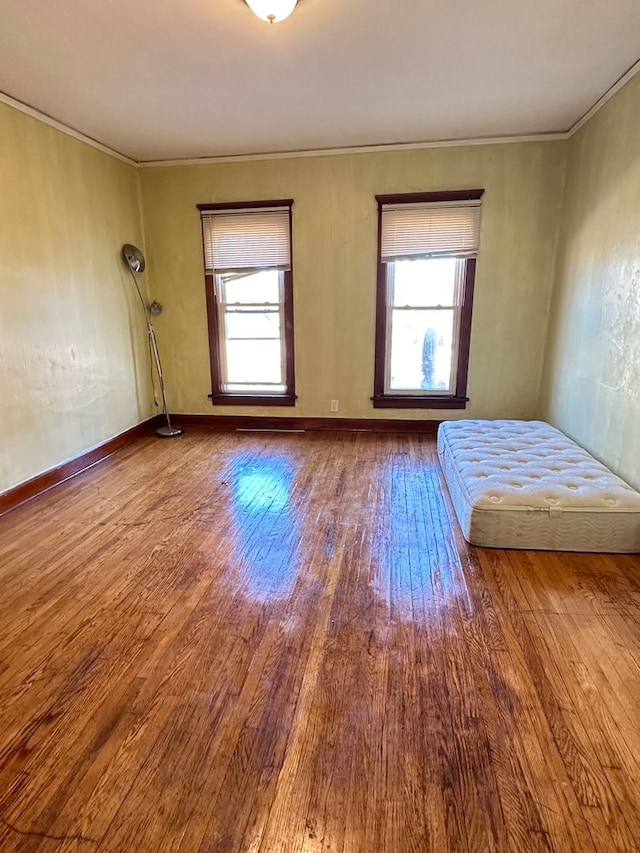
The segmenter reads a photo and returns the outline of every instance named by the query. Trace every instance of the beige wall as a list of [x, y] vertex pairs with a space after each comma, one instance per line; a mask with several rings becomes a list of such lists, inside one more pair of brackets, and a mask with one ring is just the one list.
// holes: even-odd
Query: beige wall
[[640, 74], [633, 79], [570, 140], [562, 233], [558, 256], [557, 273], [545, 373], [543, 412], [548, 418], [635, 486], [640, 488]]
[[10, 107], [0, 104], [0, 477], [0, 492], [69, 458], [145, 419], [150, 413], [150, 396], [144, 332], [118, 253], [123, 242], [142, 242], [136, 170]]
[[[483, 187], [485, 192], [472, 337], [469, 388], [471, 402], [466, 412], [452, 413], [453, 417], [531, 417], [537, 410], [564, 175], [565, 146], [561, 141], [284, 159], [141, 169], [151, 293], [166, 306], [157, 326], [165, 361], [172, 409], [179, 412], [329, 416], [330, 399], [340, 400], [339, 417], [441, 417], [443, 412], [372, 410], [376, 258], [376, 193]], [[298, 404], [295, 409], [211, 407], [207, 397], [211, 390], [199, 216], [195, 205], [200, 202], [253, 200], [294, 197], [294, 269], [296, 360]]]

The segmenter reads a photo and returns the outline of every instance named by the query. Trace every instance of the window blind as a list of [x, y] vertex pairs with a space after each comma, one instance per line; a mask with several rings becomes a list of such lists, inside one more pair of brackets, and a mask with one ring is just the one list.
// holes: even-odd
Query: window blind
[[274, 269], [287, 270], [291, 268], [290, 207], [277, 208], [245, 209], [217, 211], [201, 211], [205, 260], [206, 271]]
[[381, 241], [381, 259], [385, 263], [397, 260], [436, 257], [474, 257], [478, 250], [481, 206], [479, 200], [465, 202], [416, 203], [383, 205], [381, 209], [382, 236]]

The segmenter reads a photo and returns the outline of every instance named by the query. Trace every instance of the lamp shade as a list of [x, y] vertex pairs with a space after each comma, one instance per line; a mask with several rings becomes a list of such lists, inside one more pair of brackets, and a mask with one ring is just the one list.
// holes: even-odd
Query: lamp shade
[[297, 0], [246, 0], [247, 4], [256, 15], [261, 19], [270, 23], [280, 22], [288, 17], [294, 10], [297, 4]]

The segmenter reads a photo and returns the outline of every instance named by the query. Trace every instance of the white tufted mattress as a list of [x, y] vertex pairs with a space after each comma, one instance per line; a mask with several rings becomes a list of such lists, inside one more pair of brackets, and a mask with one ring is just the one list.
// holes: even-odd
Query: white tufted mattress
[[466, 540], [485, 547], [628, 553], [640, 552], [640, 495], [582, 448], [558, 430], [543, 422], [465, 420], [443, 423], [438, 430], [438, 454], [456, 513]]

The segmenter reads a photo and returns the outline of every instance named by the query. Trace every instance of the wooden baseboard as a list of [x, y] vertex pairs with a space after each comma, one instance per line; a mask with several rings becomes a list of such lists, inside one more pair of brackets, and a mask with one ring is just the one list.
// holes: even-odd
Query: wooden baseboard
[[216, 430], [297, 430], [315, 431], [319, 430], [340, 431], [355, 431], [421, 433], [436, 434], [440, 420], [378, 419], [327, 418], [260, 416], [210, 415], [171, 414], [172, 424], [183, 427], [198, 427]]
[[135, 442], [154, 429], [162, 418], [154, 416], [72, 459], [0, 494], [0, 515], [5, 513], [32, 498], [65, 481], [101, 461], [121, 449]]

